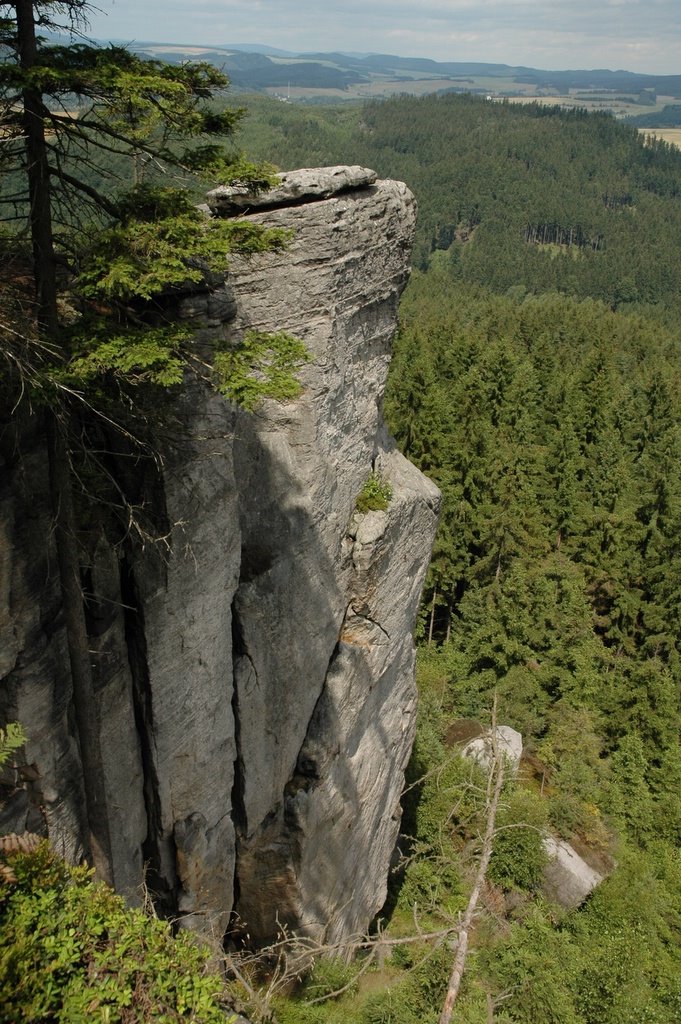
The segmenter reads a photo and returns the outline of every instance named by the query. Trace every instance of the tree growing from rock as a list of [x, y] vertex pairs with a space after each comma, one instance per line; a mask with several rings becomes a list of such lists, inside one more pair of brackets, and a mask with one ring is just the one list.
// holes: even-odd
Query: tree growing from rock
[[[71, 446], [78, 433], [78, 416], [96, 379], [100, 395], [143, 384], [177, 386], [197, 358], [190, 345], [191, 334], [167, 316], [168, 298], [204, 281], [211, 268], [223, 267], [229, 250], [254, 251], [284, 244], [283, 234], [245, 223], [205, 220], [186, 188], [167, 183], [173, 172], [244, 184], [255, 189], [268, 187], [269, 170], [248, 163], [214, 139], [232, 136], [241, 114], [209, 103], [227, 87], [227, 78], [207, 63], [171, 66], [141, 58], [121, 47], [93, 47], [82, 38], [90, 5], [84, 0], [20, 0], [0, 6], [0, 42], [4, 55], [0, 70], [0, 159], [7, 183], [0, 200], [3, 219], [11, 228], [1, 238], [7, 278], [0, 328], [3, 397], [14, 407], [26, 395], [40, 407], [49, 467], [49, 481], [73, 691], [72, 698], [83, 767], [90, 854], [100, 877], [111, 882], [111, 862], [97, 712], [89, 656], [73, 490]], [[284, 335], [259, 348], [259, 357], [290, 376], [305, 354], [295, 340]], [[229, 394], [229, 381], [217, 364], [213, 382]], [[140, 181], [145, 162], [154, 166], [155, 181]], [[32, 297], [23, 286], [28, 276], [32, 281]], [[228, 374], [234, 360], [222, 360]]]

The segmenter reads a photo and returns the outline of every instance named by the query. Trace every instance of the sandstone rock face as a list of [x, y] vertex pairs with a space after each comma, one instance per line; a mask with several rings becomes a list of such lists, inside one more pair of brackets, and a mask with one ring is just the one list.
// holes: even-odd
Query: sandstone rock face
[[544, 870], [543, 889], [548, 898], [568, 909], [579, 907], [591, 892], [603, 881], [605, 876], [592, 868], [576, 851], [572, 846], [563, 840], [547, 835], [542, 842], [549, 861]]
[[0, 592], [0, 636], [2, 640], [2, 678], [0, 682], [0, 721], [17, 720], [24, 723], [31, 739], [26, 750], [27, 771], [38, 778], [32, 794], [22, 790], [8, 793], [3, 811], [3, 825], [7, 832], [22, 832], [28, 828], [32, 805], [39, 808], [58, 852], [73, 860], [82, 856], [85, 825], [82, 812], [84, 800], [78, 748], [73, 740], [70, 673], [61, 620], [60, 592], [55, 575], [55, 556], [46, 487], [47, 461], [36, 416], [26, 422], [10, 424], [1, 434], [0, 467], [0, 561], [3, 582]]
[[[413, 737], [415, 708], [412, 629], [437, 517], [438, 491], [397, 453], [383, 426], [380, 409], [399, 294], [406, 280], [415, 205], [409, 190], [396, 182], [376, 182], [372, 171], [331, 168], [288, 177], [282, 206], [249, 216], [293, 231], [290, 249], [233, 262], [227, 283], [183, 300], [182, 314], [195, 328], [198, 348], [217, 338], [236, 341], [246, 329], [287, 330], [304, 340], [312, 358], [301, 374], [302, 396], [285, 404], [266, 402], [252, 415], [238, 411], [198, 382], [189, 383], [175, 411], [176, 429], [158, 438], [160, 461], [140, 499], [163, 513], [165, 543], [143, 544], [125, 538], [114, 547], [103, 531], [87, 536], [89, 616], [116, 884], [133, 900], [146, 862], [150, 887], [187, 925], [221, 937], [234, 909], [255, 940], [266, 940], [283, 924], [335, 941], [365, 927], [384, 899], [388, 865], [399, 827], [399, 796]], [[45, 459], [38, 427], [28, 424], [18, 445], [4, 437], [5, 471], [0, 478], [1, 668], [0, 713], [23, 722], [30, 739], [26, 751], [35, 802], [44, 807], [48, 831], [73, 859], [81, 855], [85, 840], [81, 773], [45, 481]], [[356, 514], [355, 499], [373, 469], [391, 482], [393, 495], [386, 511]], [[26, 795], [13, 803], [8, 828], [20, 829], [31, 802]]]
[[[241, 651], [235, 674], [241, 749], [251, 753], [240, 758], [242, 806], [238, 863], [239, 913], [257, 934], [274, 934], [277, 918], [334, 938], [365, 925], [367, 906], [377, 911], [385, 895], [385, 870], [398, 832], [399, 787], [413, 737], [415, 703], [411, 630], [422, 580], [424, 539], [428, 548], [434, 527], [437, 492], [393, 448], [383, 429], [380, 412], [398, 296], [405, 278], [406, 246], [415, 212], [411, 194], [401, 185], [386, 181], [316, 202], [253, 215], [254, 220], [295, 230], [294, 242], [287, 251], [250, 259], [234, 267], [233, 287], [239, 311], [233, 329], [288, 330], [302, 338], [313, 357], [302, 376], [304, 396], [288, 406], [270, 404], [256, 416], [238, 416], [235, 456], [240, 489], [243, 545], [242, 580], [234, 605]], [[394, 493], [387, 512], [354, 516], [355, 499], [373, 467], [390, 479]], [[257, 894], [262, 891], [278, 895], [263, 901]], [[285, 617], [273, 613], [279, 606], [289, 609]]]
[[309, 169], [302, 169], [278, 174], [278, 184], [266, 191], [255, 193], [243, 186], [220, 186], [207, 194], [207, 207], [217, 215], [231, 214], [278, 206], [287, 206], [316, 199], [325, 198], [352, 189], [358, 189], [375, 183], [378, 177], [373, 170], [356, 166], [338, 166]]

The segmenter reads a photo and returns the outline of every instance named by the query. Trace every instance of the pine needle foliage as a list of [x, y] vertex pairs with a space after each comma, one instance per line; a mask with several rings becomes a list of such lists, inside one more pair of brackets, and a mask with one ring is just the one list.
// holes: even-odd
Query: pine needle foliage
[[20, 724], [13, 722], [9, 722], [5, 728], [0, 728], [0, 768], [6, 763], [14, 752], [21, 748], [26, 741], [26, 736]]
[[213, 361], [213, 374], [216, 387], [219, 392], [248, 411], [252, 411], [263, 396], [283, 402], [295, 399], [301, 393], [301, 386], [296, 376], [297, 371], [311, 358], [302, 342], [287, 332], [272, 333], [249, 330], [237, 348], [217, 353]]
[[[41, 345], [40, 360], [19, 351], [10, 334], [3, 333], [4, 381], [14, 382], [15, 392], [62, 403], [69, 389], [106, 391], [107, 381], [115, 380], [114, 401], [125, 386], [181, 384], [185, 369], [199, 367], [188, 334], [174, 322], [174, 308], [181, 295], [215, 286], [216, 274], [224, 279], [229, 253], [250, 254], [286, 245], [288, 233], [241, 221], [210, 218], [196, 208], [191, 186], [199, 179], [237, 184], [258, 192], [274, 181], [271, 166], [249, 162], [231, 143], [243, 112], [221, 102], [229, 80], [211, 64], [201, 62], [173, 65], [146, 59], [118, 46], [100, 47], [77, 41], [62, 46], [49, 43], [40, 32], [85, 28], [89, 4], [75, 0], [63, 3], [23, 1], [0, 5], [0, 112], [3, 144], [0, 159], [8, 184], [0, 194], [1, 209], [13, 232], [3, 240], [3, 250], [21, 251], [22, 238], [31, 235], [32, 255], [26, 250], [21, 262], [30, 264], [38, 299], [26, 318], [36, 320], [38, 331], [21, 331], [29, 346]], [[260, 380], [263, 395], [275, 375], [272, 394], [297, 391], [292, 378], [283, 388], [283, 368], [292, 364], [289, 350], [272, 360], [280, 336], [272, 335]], [[211, 377], [233, 398], [244, 390], [241, 377], [230, 393], [225, 384], [225, 357]], [[242, 360], [251, 360], [254, 346], [249, 340]], [[64, 297], [68, 317], [59, 306]]]

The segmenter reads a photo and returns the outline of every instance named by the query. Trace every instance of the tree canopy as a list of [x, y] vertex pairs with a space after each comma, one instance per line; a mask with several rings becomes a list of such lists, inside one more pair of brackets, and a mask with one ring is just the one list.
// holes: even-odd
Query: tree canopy
[[[169, 65], [137, 57], [121, 47], [96, 47], [77, 40], [67, 45], [38, 33], [66, 26], [76, 30], [87, 16], [87, 3], [20, 3], [1, 5], [0, 38], [6, 57], [0, 65], [0, 106], [3, 116], [3, 142], [0, 155], [10, 186], [2, 191], [3, 220], [13, 229], [3, 240], [11, 285], [12, 256], [23, 271], [21, 240], [28, 233], [33, 241], [30, 272], [36, 284], [37, 320], [43, 334], [50, 333], [51, 360], [41, 349], [41, 364], [74, 380], [82, 368], [106, 372], [108, 354], [119, 377], [123, 367], [109, 336], [124, 333], [130, 381], [153, 380], [161, 384], [177, 383], [187, 356], [185, 332], [163, 327], [163, 308], [177, 291], [202, 281], [211, 268], [223, 268], [229, 250], [250, 251], [284, 243], [283, 234], [247, 224], [205, 219], [196, 208], [186, 187], [199, 175], [264, 189], [272, 178], [268, 168], [248, 163], [234, 147], [225, 148], [240, 118], [240, 111], [208, 103], [228, 86], [227, 78], [209, 64]], [[5, 343], [16, 357], [15, 337], [5, 333]], [[152, 349], [147, 328], [154, 328], [156, 348]], [[60, 290], [69, 301], [58, 304]]]

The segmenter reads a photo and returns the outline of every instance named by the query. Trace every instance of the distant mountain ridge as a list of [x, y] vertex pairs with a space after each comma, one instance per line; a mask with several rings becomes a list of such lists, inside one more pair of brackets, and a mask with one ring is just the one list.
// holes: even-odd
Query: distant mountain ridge
[[[489, 79], [500, 79], [499, 87], [491, 90], [500, 95], [513, 95], [527, 88], [564, 94], [572, 90], [606, 90], [612, 92], [640, 93], [647, 90], [681, 100], [681, 75], [649, 75], [622, 70], [594, 69], [556, 71], [485, 62], [443, 62], [424, 57], [403, 57], [392, 54], [290, 51], [257, 43], [232, 43], [205, 45], [176, 44], [147, 40], [118, 40], [92, 40], [103, 45], [109, 42], [124, 43], [135, 51], [163, 59], [171, 63], [202, 59], [218, 65], [229, 74], [233, 87], [239, 90], [255, 90], [298, 88], [347, 92], [362, 86], [376, 94], [382, 83], [393, 86], [389, 91], [395, 92], [395, 83], [418, 81], [420, 91], [445, 91], [449, 88], [461, 91], [461, 78], [483, 78], [487, 83], [470, 83], [470, 91], [486, 92], [490, 88]], [[433, 89], [428, 89], [427, 80], [433, 81]]]

